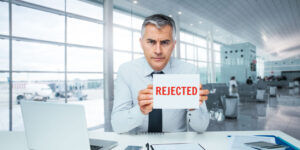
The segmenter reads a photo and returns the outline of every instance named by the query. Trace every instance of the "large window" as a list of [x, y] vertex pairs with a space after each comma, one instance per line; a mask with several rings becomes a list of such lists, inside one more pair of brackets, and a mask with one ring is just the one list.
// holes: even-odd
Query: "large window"
[[221, 64], [215, 64], [215, 69], [216, 79], [216, 83], [221, 83]]
[[91, 18], [97, 19], [99, 20], [103, 20], [103, 9], [102, 5], [95, 3], [86, 1], [76, 0], [67, 0], [67, 12], [70, 12], [79, 15], [85, 16]]
[[196, 49], [198, 49], [194, 46], [188, 44], [186, 47], [186, 58], [190, 60], [197, 60]]
[[9, 130], [9, 86], [8, 79], [9, 81], [8, 74], [9, 73], [1, 73], [0, 71], [0, 98], [1, 96], [0, 103], [0, 118], [1, 116], [0, 123], [0, 130]]
[[5, 71], [3, 70], [8, 71], [9, 69], [9, 45], [8, 40], [4, 39], [0, 39], [0, 55], [1, 53], [0, 58], [0, 70]]
[[207, 62], [207, 49], [202, 48], [198, 48], [198, 60], [202, 61]]
[[215, 63], [220, 63], [221, 61], [221, 57], [220, 52], [214, 51], [214, 57], [215, 61], [214, 59]]
[[27, 37], [30, 38], [42, 40], [47, 40], [52, 41], [63, 42], [64, 40], [64, 16], [59, 15], [38, 10], [25, 7], [16, 5], [13, 5], [12, 10], [12, 18], [13, 36]]
[[103, 60], [100, 58], [103, 58], [103, 52], [102, 50], [86, 48], [70, 47], [68, 47], [68, 57], [67, 59], [68, 71], [75, 72], [103, 72]]
[[13, 41], [13, 70], [16, 71], [63, 71], [64, 69], [64, 47], [62, 46], [53, 45], [37, 43], [33, 42]]
[[124, 29], [116, 27], [113, 30], [114, 34], [113, 36], [114, 40], [113, 41], [114, 45], [113, 43], [113, 48], [119, 50], [132, 51], [132, 31], [128, 30], [129, 29]]
[[0, 14], [0, 34], [8, 35], [9, 29], [8, 31], [9, 26], [9, 22], [8, 7], [8, 3], [5, 3], [0, 1], [0, 11], [1, 9]]
[[220, 51], [221, 49], [221, 45], [220, 44], [214, 43], [214, 50], [216, 51]]
[[208, 61], [207, 56], [207, 51], [206, 44], [207, 46], [206, 40], [201, 37], [185, 32], [180, 32], [180, 40], [181, 38], [180, 45], [180, 55], [181, 59], [194, 65], [197, 66], [200, 72], [200, 79], [202, 84], [206, 84], [207, 82], [207, 65]]
[[113, 21], [114, 25], [113, 32], [113, 45], [114, 53], [113, 51], [114, 61], [114, 73], [116, 74], [121, 64], [122, 64], [129, 61], [143, 57], [143, 51], [140, 45], [139, 41], [141, 37], [141, 29], [143, 21], [144, 20], [139, 17], [131, 14], [122, 12], [118, 10], [114, 10], [113, 15]]
[[91, 22], [80, 20], [81, 19], [68, 18], [68, 24], [67, 31], [68, 43], [78, 44], [83, 45], [93, 46], [102, 47], [103, 43], [102, 41], [103, 35], [103, 25]]
[[[0, 93], [1, 97], [0, 106], [0, 114], [1, 118], [0, 125], [0, 130], [8, 130], [11, 121], [13, 130], [23, 130], [22, 116], [19, 103], [23, 100], [57, 102], [66, 102], [79, 103], [85, 106], [88, 123], [88, 127], [99, 127], [104, 123], [103, 100], [103, 23], [103, 10], [101, 4], [97, 4], [93, 2], [67, 0], [67, 10], [65, 14], [65, 0], [49, 1], [27, 0], [21, 1], [16, 5], [12, 0], [12, 13], [9, 15], [8, 6], [8, 2], [0, 2]], [[13, 110], [12, 120], [8, 119], [9, 87], [9, 72], [12, 72], [13, 89], [12, 94]], [[9, 25], [9, 16], [12, 15], [12, 70], [9, 70]], [[66, 21], [64, 14], [68, 16]], [[66, 94], [66, 87], [68, 91]]]
[[206, 84], [208, 79], [207, 75], [208, 77], [207, 70], [207, 63], [205, 62], [198, 62], [198, 66], [200, 74], [200, 80], [202, 84]]
[[[45, 102], [43, 101], [54, 102], [64, 102], [64, 99], [60, 97], [55, 97], [56, 93], [60, 87], [63, 87], [64, 83], [64, 74], [62, 73], [37, 73], [21, 72], [19, 73], [13, 73], [13, 93], [12, 97], [13, 109], [13, 116], [12, 120], [13, 126], [13, 130], [24, 130], [24, 129], [20, 105], [19, 105], [21, 101], [38, 101]], [[65, 91], [60, 91], [63, 92]]]
[[64, 10], [64, 6], [65, 0], [61, 0], [49, 1], [33, 0], [25, 0], [25, 1], [36, 4], [52, 8], [60, 10], [64, 11], [62, 10]]

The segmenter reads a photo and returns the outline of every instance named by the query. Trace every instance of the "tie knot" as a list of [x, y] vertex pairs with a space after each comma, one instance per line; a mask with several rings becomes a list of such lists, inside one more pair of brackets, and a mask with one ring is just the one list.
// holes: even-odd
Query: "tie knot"
[[164, 72], [162, 71], [154, 71], [151, 73], [151, 77], [153, 77], [153, 74], [164, 74]]

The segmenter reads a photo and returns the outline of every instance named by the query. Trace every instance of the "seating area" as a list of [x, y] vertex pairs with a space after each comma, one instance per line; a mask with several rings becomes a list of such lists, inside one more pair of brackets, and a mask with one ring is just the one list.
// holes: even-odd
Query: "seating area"
[[[269, 97], [274, 97], [281, 96], [277, 93], [279, 89], [290, 89], [289, 91], [291, 94], [291, 88], [293, 94], [299, 94], [299, 81], [261, 81], [252, 85], [244, 84], [238, 84], [238, 96], [229, 96], [229, 86], [224, 83], [214, 83], [202, 85], [204, 89], [209, 89], [210, 93], [206, 102], [207, 108], [210, 113], [220, 112], [221, 109], [223, 115], [227, 118], [238, 118], [237, 107], [239, 107], [239, 103], [266, 103]], [[215, 116], [212, 113], [211, 116]]]

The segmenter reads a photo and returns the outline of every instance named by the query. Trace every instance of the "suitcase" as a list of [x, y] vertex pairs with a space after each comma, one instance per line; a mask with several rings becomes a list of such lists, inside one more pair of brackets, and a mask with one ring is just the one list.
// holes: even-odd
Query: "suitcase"
[[259, 101], [264, 102], [265, 101], [264, 98], [265, 90], [257, 90], [256, 100]]
[[226, 96], [225, 101], [225, 117], [228, 118], [232, 119], [236, 119], [238, 115], [238, 97], [236, 96]]
[[272, 97], [276, 97], [276, 87], [275, 86], [271, 86], [270, 89], [270, 96]]

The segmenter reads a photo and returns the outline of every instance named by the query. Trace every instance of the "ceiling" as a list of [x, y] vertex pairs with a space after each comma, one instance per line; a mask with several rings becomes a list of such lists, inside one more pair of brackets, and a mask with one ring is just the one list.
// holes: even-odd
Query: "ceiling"
[[[142, 16], [147, 16], [154, 13], [163, 13], [167, 15], [171, 15], [180, 22], [180, 27], [188, 30], [196, 34], [206, 36], [208, 31], [213, 31], [214, 39], [225, 44], [230, 44], [244, 42], [249, 42], [256, 45], [258, 55], [266, 60], [280, 60], [293, 57], [300, 58], [300, 0], [138, 0], [138, 4], [133, 4], [133, 0], [114, 0], [115, 6], [133, 12]], [[182, 15], [178, 15], [178, 11], [182, 11]]]

